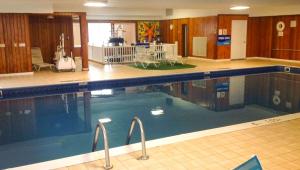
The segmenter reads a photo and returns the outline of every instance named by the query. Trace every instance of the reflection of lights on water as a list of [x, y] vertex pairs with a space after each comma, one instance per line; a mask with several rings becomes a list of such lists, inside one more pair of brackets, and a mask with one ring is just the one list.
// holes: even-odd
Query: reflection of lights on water
[[12, 113], [10, 112], [6, 112], [6, 116], [11, 116]]
[[113, 95], [113, 90], [111, 89], [105, 89], [101, 90], [91, 91], [91, 94], [95, 96], [106, 95]]
[[112, 70], [112, 65], [110, 63], [109, 65], [105, 65], [104, 68], [104, 72], [111, 72]]
[[156, 108], [151, 110], [151, 114], [155, 116], [161, 115], [164, 114], [164, 110], [159, 107]]
[[30, 114], [31, 112], [31, 110], [25, 110], [24, 113], [26, 115]]
[[57, 123], [53, 126], [55, 126], [55, 128], [61, 128], [61, 124], [59, 123]]
[[110, 118], [103, 118], [98, 120], [100, 121], [98, 122], [104, 123], [108, 123], [112, 121]]

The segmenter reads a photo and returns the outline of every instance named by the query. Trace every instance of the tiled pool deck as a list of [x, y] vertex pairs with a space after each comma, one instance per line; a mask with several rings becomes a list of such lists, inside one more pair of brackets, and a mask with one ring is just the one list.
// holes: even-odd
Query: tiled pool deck
[[48, 71], [43, 71], [34, 73], [33, 75], [19, 76], [0, 77], [0, 88], [10, 88], [17, 87], [34, 86], [43, 85], [58, 84], [74, 82], [87, 81], [94, 81], [115, 79], [132, 78], [139, 77], [154, 76], [176, 74], [189, 73], [209, 71], [217, 70], [221, 70], [243, 68], [259, 67], [266, 66], [283, 65], [296, 66], [300, 67], [300, 62], [277, 62], [268, 60], [254, 59], [231, 61], [215, 61], [192, 58], [187, 59], [187, 63], [196, 65], [196, 68], [189, 69], [167, 70], [160, 71], [146, 70], [137, 69], [126, 65], [120, 65], [104, 66], [100, 64], [90, 63], [90, 71], [84, 72], [64, 72], [60, 73]]
[[[114, 169], [125, 170], [137, 169], [138, 170], [161, 170], [165, 169], [172, 170], [176, 170], [180, 169], [185, 170], [208, 170], [221, 170], [232, 169], [255, 154], [257, 155], [261, 161], [262, 165], [265, 170], [296, 170], [300, 169], [300, 118], [288, 121], [258, 127], [217, 135], [204, 137], [196, 139], [149, 149], [148, 152], [150, 159], [146, 161], [139, 161], [135, 159], [140, 155], [140, 151], [111, 158]], [[85, 170], [102, 169], [104, 162], [103, 160], [96, 161], [58, 169], [61, 170]]]
[[[153, 170], [168, 169], [172, 170], [181, 169], [191, 169], [204, 170], [209, 169], [214, 170], [231, 169], [256, 154], [262, 162], [262, 166], [267, 170], [295, 170], [300, 169], [300, 118], [288, 121], [257, 127], [211, 136], [204, 137], [183, 142], [148, 149], [148, 154], [150, 155], [150, 159], [146, 161], [139, 161], [135, 159], [140, 155], [140, 151], [131, 153], [124, 155], [112, 157], [112, 163], [115, 169], [125, 170], [132, 169], [146, 170], [149, 169]], [[266, 60], [257, 59], [233, 61], [227, 61], [217, 62], [190, 58], [187, 62], [198, 66], [192, 69], [188, 69], [167, 71], [151, 71], [139, 70], [125, 65], [103, 66], [99, 64], [91, 63], [89, 72], [61, 73], [57, 73], [46, 71], [38, 72], [33, 75], [8, 77], [0, 77], [0, 88], [5, 88], [29, 86], [55, 84], [78, 81], [86, 81], [116, 79], [138, 77], [165, 75], [172, 74], [187, 73], [240, 68], [259, 67], [263, 66], [282, 65], [296, 66], [300, 67], [300, 63], [284, 62], [277, 62]], [[62, 168], [58, 170], [83, 170], [102, 169], [104, 163], [103, 159], [98, 161]]]

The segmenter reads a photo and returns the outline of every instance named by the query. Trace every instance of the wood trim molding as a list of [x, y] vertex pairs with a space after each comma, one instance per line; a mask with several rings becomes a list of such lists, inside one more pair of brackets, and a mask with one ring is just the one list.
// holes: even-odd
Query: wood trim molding
[[88, 61], [88, 25], [86, 17], [86, 13], [82, 13], [79, 18], [80, 26], [81, 44], [81, 51], [82, 61], [82, 65], [83, 71], [88, 71], [89, 66]]
[[19, 76], [25, 76], [32, 75], [35, 73], [33, 72], [25, 72], [21, 73], [14, 73], [0, 74], [0, 77], [4, 77]]

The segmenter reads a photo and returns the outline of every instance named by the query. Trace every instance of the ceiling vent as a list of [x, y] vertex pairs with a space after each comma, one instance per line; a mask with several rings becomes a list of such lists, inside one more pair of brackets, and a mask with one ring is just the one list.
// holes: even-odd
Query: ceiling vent
[[173, 9], [166, 9], [166, 16], [173, 16]]

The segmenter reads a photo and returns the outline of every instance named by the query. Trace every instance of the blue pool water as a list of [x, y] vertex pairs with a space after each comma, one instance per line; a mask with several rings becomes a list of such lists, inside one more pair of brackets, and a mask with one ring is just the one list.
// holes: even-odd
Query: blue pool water
[[[299, 112], [300, 108], [300, 76], [296, 74], [274, 73], [261, 74], [202, 80], [193, 80], [189, 81], [116, 88], [112, 89], [101, 89], [93, 91], [44, 96], [0, 101], [0, 169], [19, 166], [51, 160], [90, 152], [95, 126], [100, 118], [110, 118], [112, 122], [105, 124], [108, 134], [110, 147], [124, 146], [131, 119], [136, 115], [143, 121], [147, 140], [155, 139], [192, 132], [231, 125]], [[152, 110], [163, 110], [164, 114], [160, 115], [152, 115]], [[136, 130], [131, 143], [138, 142], [138, 132]], [[103, 149], [101, 139], [98, 146], [99, 151]]]

